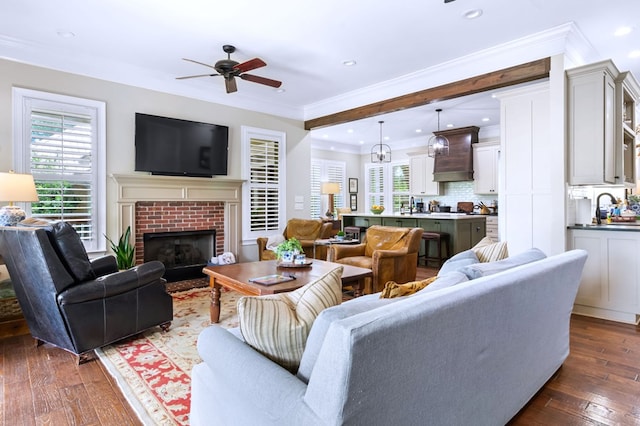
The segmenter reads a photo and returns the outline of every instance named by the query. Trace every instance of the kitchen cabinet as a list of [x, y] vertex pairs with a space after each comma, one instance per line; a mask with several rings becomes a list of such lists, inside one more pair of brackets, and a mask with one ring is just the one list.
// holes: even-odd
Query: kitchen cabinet
[[612, 61], [608, 60], [585, 66], [567, 70], [569, 157], [569, 185], [625, 184], [635, 187], [635, 137], [634, 130], [636, 105], [640, 94], [636, 80], [629, 72], [620, 73]]
[[637, 260], [637, 255], [640, 251], [640, 232], [628, 231], [581, 229], [569, 229], [569, 243], [571, 249], [585, 249], [589, 254], [583, 271], [580, 285], [573, 308], [575, 313], [634, 324], [637, 324], [640, 313], [640, 264]]
[[497, 242], [497, 241], [501, 240], [499, 239], [498, 222], [498, 216], [486, 216], [486, 236]]
[[500, 145], [496, 143], [481, 143], [473, 145], [474, 185], [474, 193], [479, 194], [498, 194], [498, 170], [500, 149]]
[[426, 154], [415, 154], [409, 153], [410, 157], [409, 163], [410, 165], [410, 193], [413, 195], [423, 196], [436, 195], [441, 195], [442, 191], [442, 183], [433, 181], [434, 159]]
[[386, 226], [407, 227], [412, 228], [417, 226], [417, 220], [412, 218], [400, 217], [383, 217], [382, 220], [382, 225]]
[[635, 189], [637, 172], [636, 167], [636, 135], [635, 130], [637, 122], [636, 119], [636, 111], [637, 101], [640, 97], [640, 87], [632, 74], [628, 72], [622, 72], [616, 81], [616, 106], [617, 110], [616, 115], [616, 123], [617, 139], [622, 143], [622, 154], [616, 159], [622, 163], [617, 166], [622, 171], [624, 184]]

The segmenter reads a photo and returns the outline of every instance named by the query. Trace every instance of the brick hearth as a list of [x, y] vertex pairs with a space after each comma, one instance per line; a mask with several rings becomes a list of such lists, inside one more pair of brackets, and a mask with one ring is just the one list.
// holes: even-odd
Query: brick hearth
[[172, 232], [205, 230], [216, 229], [216, 253], [221, 254], [224, 250], [224, 202], [216, 201], [204, 202], [154, 201], [152, 202], [137, 202], [135, 210], [135, 230], [136, 264], [143, 263], [143, 234], [150, 232]]

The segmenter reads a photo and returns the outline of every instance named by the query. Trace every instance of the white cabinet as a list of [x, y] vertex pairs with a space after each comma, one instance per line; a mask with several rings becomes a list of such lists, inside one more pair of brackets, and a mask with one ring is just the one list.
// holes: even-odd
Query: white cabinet
[[640, 313], [640, 262], [636, 261], [640, 249], [640, 232], [630, 231], [611, 231], [571, 229], [569, 233], [569, 242], [570, 248], [583, 249], [587, 251], [588, 255], [574, 307], [574, 313], [629, 323], [637, 324]]
[[434, 159], [425, 154], [410, 154], [410, 193], [413, 195], [441, 195], [442, 185], [438, 182], [434, 182], [433, 177]]
[[620, 175], [617, 169], [615, 139], [615, 98], [616, 94], [615, 79], [619, 76], [619, 71], [611, 61], [602, 61], [594, 64], [567, 70], [569, 154], [569, 183], [573, 185], [614, 184], [619, 183]]
[[500, 149], [500, 144], [479, 143], [473, 145], [474, 184], [474, 193], [479, 194], [498, 194], [498, 169]]
[[622, 184], [635, 188], [636, 176], [636, 155], [634, 127], [635, 123], [635, 111], [640, 92], [638, 84], [629, 72], [620, 72], [610, 60], [567, 70], [569, 158], [569, 184], [575, 185]]
[[499, 234], [498, 220], [498, 216], [486, 216], [486, 236], [490, 238], [495, 241], [500, 241]]

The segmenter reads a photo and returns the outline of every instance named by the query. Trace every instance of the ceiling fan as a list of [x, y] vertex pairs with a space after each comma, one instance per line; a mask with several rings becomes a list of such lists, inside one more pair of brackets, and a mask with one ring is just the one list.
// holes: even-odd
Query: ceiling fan
[[280, 87], [283, 82], [267, 78], [250, 74], [246, 74], [246, 72], [255, 69], [266, 66], [265, 62], [259, 58], [255, 58], [242, 63], [235, 61], [230, 58], [231, 53], [235, 52], [236, 48], [231, 45], [223, 45], [223, 51], [228, 54], [227, 59], [222, 59], [216, 62], [215, 65], [211, 65], [190, 59], [183, 58], [183, 60], [215, 69], [217, 73], [210, 74], [206, 74], [178, 77], [175, 79], [185, 79], [212, 76], [221, 76], [225, 78], [226, 93], [232, 93], [237, 91], [237, 85], [234, 77], [276, 88]]

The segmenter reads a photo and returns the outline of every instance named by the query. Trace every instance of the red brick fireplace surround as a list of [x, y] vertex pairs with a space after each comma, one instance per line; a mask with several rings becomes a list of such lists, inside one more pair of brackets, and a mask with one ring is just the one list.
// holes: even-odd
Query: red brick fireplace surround
[[136, 264], [143, 263], [144, 246], [143, 237], [145, 233], [192, 231], [216, 229], [216, 238], [215, 251], [218, 255], [224, 251], [224, 202], [218, 201], [187, 202], [179, 201], [156, 201], [152, 202], [136, 202], [135, 219], [136, 231], [135, 236]]
[[142, 174], [111, 176], [117, 185], [117, 227], [119, 236], [130, 226], [131, 232], [135, 237], [136, 255], [136, 263], [143, 262], [143, 233], [148, 232], [166, 232], [216, 229], [216, 254], [231, 250], [237, 257], [240, 232], [240, 217], [241, 189], [243, 181], [224, 178], [194, 178], [188, 177], [154, 176]]

